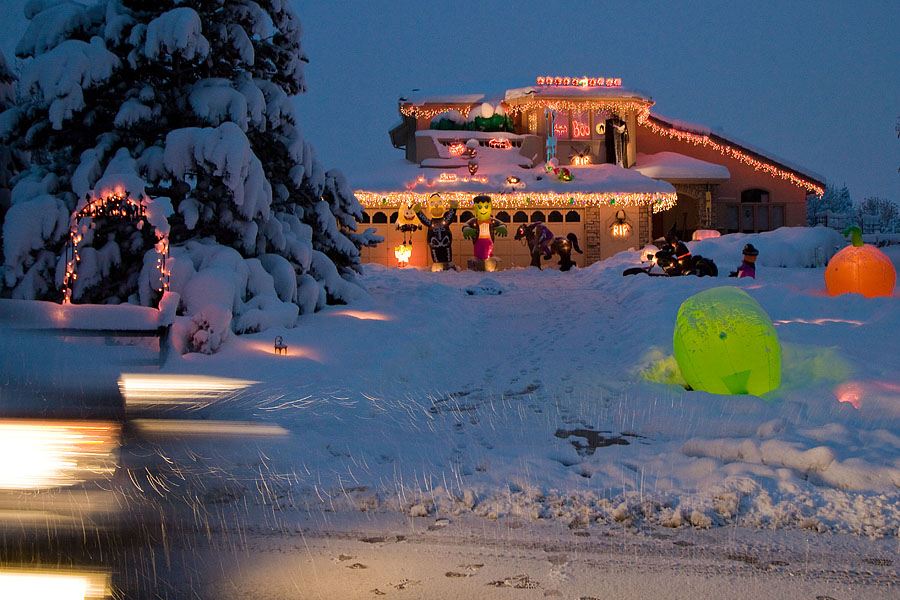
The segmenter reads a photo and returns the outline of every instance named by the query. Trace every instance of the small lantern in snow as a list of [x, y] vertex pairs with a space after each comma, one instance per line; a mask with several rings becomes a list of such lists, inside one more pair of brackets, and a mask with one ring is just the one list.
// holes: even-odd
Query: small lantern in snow
[[412, 249], [411, 245], [403, 244], [395, 246], [395, 257], [398, 262], [398, 267], [402, 268], [408, 265], [411, 254]]
[[274, 346], [275, 354], [287, 355], [288, 346], [284, 344], [282, 336], [275, 336]]

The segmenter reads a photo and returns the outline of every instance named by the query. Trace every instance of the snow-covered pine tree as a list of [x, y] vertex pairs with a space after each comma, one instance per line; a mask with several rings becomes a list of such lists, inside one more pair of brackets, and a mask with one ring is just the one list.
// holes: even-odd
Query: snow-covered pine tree
[[218, 303], [236, 316], [235, 330], [250, 330], [265, 326], [264, 312], [285, 312], [279, 303], [292, 303], [307, 311], [330, 301], [349, 301], [358, 289], [348, 281], [359, 266], [358, 248], [374, 239], [370, 233], [355, 234], [362, 209], [338, 172], [325, 171], [299, 131], [290, 97], [305, 90], [300, 24], [288, 0], [193, 0], [150, 2], [143, 0], [101, 0], [88, 7], [64, 0], [32, 0], [25, 6], [30, 25], [16, 53], [26, 59], [20, 105], [0, 121], [0, 137], [34, 154], [33, 165], [18, 181], [12, 198], [40, 204], [41, 211], [16, 211], [16, 235], [5, 265], [5, 283], [11, 296], [57, 298], [63, 262], [46, 258], [62, 256], [70, 214], [90, 199], [118, 186], [147, 204], [151, 228], [138, 223], [96, 219], [81, 244], [78, 285], [73, 299], [83, 302], [130, 301], [153, 305], [158, 299], [153, 246], [157, 234], [168, 232], [172, 258], [172, 289], [181, 292], [185, 311], [196, 314], [202, 306], [191, 277], [211, 268], [231, 272], [233, 292]]
[[[4, 222], [5, 214], [10, 206], [11, 190], [11, 182], [14, 175], [24, 167], [24, 162], [20, 154], [15, 152], [6, 144], [0, 144], [0, 231]], [[2, 52], [0, 52], [0, 114], [13, 106], [15, 102], [14, 86], [16, 78], [13, 72], [9, 67]], [[3, 253], [2, 244], [0, 244], [0, 265], [3, 260]]]

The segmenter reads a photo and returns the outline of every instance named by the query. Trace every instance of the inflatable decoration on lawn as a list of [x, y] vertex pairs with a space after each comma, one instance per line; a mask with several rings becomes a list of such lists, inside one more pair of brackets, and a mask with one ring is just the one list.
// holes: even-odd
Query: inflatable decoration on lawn
[[417, 221], [415, 210], [411, 207], [401, 207], [398, 212], [398, 216], [396, 224], [396, 229], [402, 232], [403, 236], [403, 245], [412, 245], [412, 234], [422, 228]]
[[709, 289], [688, 298], [681, 305], [676, 320], [673, 339], [675, 359], [686, 382], [693, 389], [719, 394], [745, 394], [762, 395], [780, 386], [781, 354], [777, 335], [771, 319], [757, 302], [743, 290], [728, 286]]
[[827, 265], [824, 277], [828, 292], [832, 296], [848, 293], [859, 293], [866, 297], [888, 296], [892, 294], [896, 281], [896, 271], [890, 259], [875, 246], [863, 243], [860, 227], [850, 226], [843, 234], [851, 236], [852, 245], [845, 247], [834, 255]]
[[491, 198], [486, 195], [478, 195], [473, 200], [475, 216], [464, 224], [462, 230], [464, 238], [473, 240], [475, 258], [469, 260], [469, 268], [473, 270], [493, 271], [497, 269], [498, 261], [493, 255], [493, 241], [495, 234], [504, 237], [508, 234], [507, 229], [503, 222], [492, 216]]
[[427, 242], [429, 246], [433, 263], [432, 271], [456, 269], [452, 256], [452, 233], [449, 225], [454, 222], [458, 204], [454, 199], [448, 203], [449, 209], [445, 212], [440, 194], [431, 194], [428, 201], [431, 217], [426, 216], [424, 209], [421, 204], [416, 203], [413, 208], [419, 220], [427, 229]]

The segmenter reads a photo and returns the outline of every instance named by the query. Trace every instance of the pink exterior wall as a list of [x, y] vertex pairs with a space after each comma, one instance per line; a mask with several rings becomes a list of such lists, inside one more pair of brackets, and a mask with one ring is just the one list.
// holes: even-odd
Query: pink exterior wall
[[[723, 155], [719, 151], [707, 146], [696, 145], [653, 133], [647, 126], [637, 126], [637, 152], [645, 154], [653, 154], [665, 151], [675, 152], [708, 162], [725, 166], [731, 174], [730, 180], [718, 185], [713, 195], [714, 213], [716, 201], [727, 202], [740, 202], [741, 192], [748, 189], [758, 188], [767, 191], [771, 203], [785, 203], [785, 226], [806, 226], [806, 200], [807, 190], [782, 179], [754, 169], [750, 166]], [[722, 227], [723, 223], [718, 223], [717, 227]]]

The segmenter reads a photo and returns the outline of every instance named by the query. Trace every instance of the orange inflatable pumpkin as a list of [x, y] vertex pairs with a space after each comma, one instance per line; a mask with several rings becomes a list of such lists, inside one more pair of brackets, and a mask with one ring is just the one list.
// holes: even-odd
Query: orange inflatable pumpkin
[[825, 273], [825, 281], [828, 292], [832, 296], [848, 293], [859, 293], [866, 297], [887, 296], [892, 294], [896, 281], [896, 271], [890, 259], [881, 251], [874, 246], [863, 243], [860, 229], [855, 226], [848, 228], [844, 235], [851, 234], [852, 244], [836, 253], [828, 263]]

